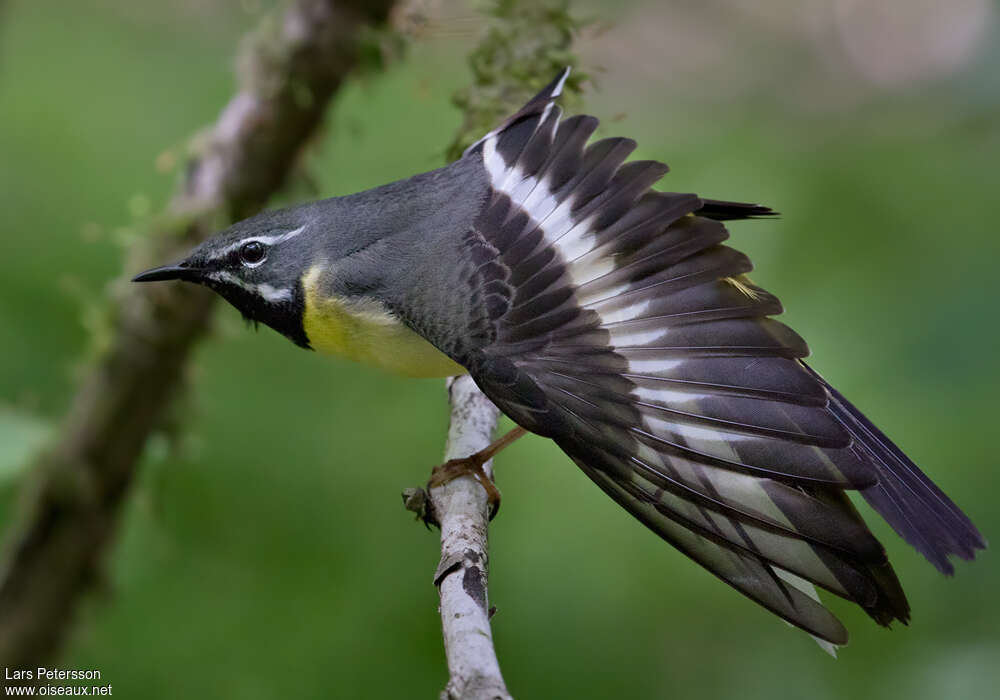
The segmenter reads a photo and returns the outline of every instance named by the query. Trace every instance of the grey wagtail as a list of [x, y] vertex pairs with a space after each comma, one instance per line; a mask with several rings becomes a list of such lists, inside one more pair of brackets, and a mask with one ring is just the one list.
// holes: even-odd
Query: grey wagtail
[[820, 603], [814, 585], [860, 605], [878, 624], [909, 620], [909, 606], [885, 552], [846, 495], [854, 489], [941, 572], [953, 573], [949, 554], [970, 560], [986, 543], [965, 514], [856, 408], [802, 361], [809, 351], [801, 336], [773, 318], [783, 310], [777, 298], [749, 280], [750, 259], [722, 243], [729, 237], [723, 221], [773, 215], [768, 207], [651, 190], [668, 168], [656, 161], [625, 161], [637, 144], [626, 137], [588, 142], [599, 121], [589, 116], [563, 117], [556, 102], [568, 70], [450, 165], [367, 191], [260, 214], [236, 224], [199, 246], [184, 261], [143, 272], [134, 281], [185, 280], [213, 288], [251, 321], [265, 323], [305, 348], [344, 356], [412, 376], [444, 376], [468, 372], [487, 396], [522, 429], [552, 439], [600, 488], [660, 537], [754, 601], [821, 640], [841, 646], [848, 636], [840, 621]]

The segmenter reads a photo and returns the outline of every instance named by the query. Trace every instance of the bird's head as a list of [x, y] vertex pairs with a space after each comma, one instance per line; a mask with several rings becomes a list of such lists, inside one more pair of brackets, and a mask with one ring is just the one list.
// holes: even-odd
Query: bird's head
[[176, 263], [148, 270], [136, 276], [133, 281], [144, 282], [167, 280], [182, 280], [207, 286], [218, 293], [240, 311], [247, 320], [266, 324], [288, 337], [299, 346], [309, 347], [302, 323], [304, 304], [301, 278], [310, 259], [311, 250], [309, 233], [311, 221], [304, 207], [267, 212], [237, 223], [199, 245], [184, 259]]

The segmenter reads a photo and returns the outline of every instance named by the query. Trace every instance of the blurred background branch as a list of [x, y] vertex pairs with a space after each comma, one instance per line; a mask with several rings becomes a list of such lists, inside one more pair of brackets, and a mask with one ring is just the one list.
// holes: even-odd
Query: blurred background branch
[[[467, 58], [472, 71], [473, 83], [454, 94], [453, 102], [463, 112], [463, 121], [446, 153], [448, 161], [458, 159], [464, 150], [545, 85], [566, 66], [577, 67], [578, 61], [571, 49], [573, 39], [585, 24], [571, 13], [568, 0], [498, 0], [489, 6], [489, 22], [481, 40]], [[574, 100], [587, 76], [579, 70], [574, 70], [564, 86], [563, 105], [575, 106]]]
[[[50, 656], [64, 635], [78, 601], [94, 579], [102, 555], [115, 532], [117, 516], [146, 441], [177, 394], [191, 350], [206, 331], [212, 307], [210, 293], [188, 285], [118, 288], [109, 306], [110, 326], [60, 428], [33, 467], [33, 476], [23, 496], [23, 515], [9, 530], [0, 583], [0, 658], [8, 667], [32, 667]], [[131, 248], [126, 272], [174, 259], [221, 226], [256, 212], [283, 184], [305, 145], [314, 135], [332, 97], [365, 56], [364, 29], [385, 25], [394, 0], [293, 0], [278, 22], [266, 21], [245, 42], [240, 63], [240, 89], [220, 115], [214, 127], [199, 140], [177, 192], [154, 228]]]

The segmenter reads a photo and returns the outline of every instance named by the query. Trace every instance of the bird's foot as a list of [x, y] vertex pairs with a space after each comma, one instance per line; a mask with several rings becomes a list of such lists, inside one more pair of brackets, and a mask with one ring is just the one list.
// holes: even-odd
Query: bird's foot
[[433, 487], [442, 485], [460, 476], [469, 475], [482, 485], [487, 494], [490, 509], [489, 520], [493, 519], [499, 510], [501, 499], [501, 495], [495, 484], [484, 469], [484, 465], [499, 452], [508, 446], [526, 433], [525, 429], [519, 426], [509, 431], [486, 448], [474, 454], [464, 458], [452, 459], [434, 468], [427, 486], [428, 491]]
[[443, 485], [461, 476], [471, 476], [483, 487], [487, 494], [490, 521], [494, 518], [499, 510], [501, 499], [501, 495], [495, 484], [484, 469], [484, 464], [493, 456], [488, 450], [484, 450], [468, 457], [452, 459], [433, 468], [426, 490]]

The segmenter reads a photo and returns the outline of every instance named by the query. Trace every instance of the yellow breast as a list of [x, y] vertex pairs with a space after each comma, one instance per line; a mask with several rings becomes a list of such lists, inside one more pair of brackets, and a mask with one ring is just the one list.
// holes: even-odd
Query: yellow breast
[[358, 301], [320, 295], [318, 284], [320, 267], [312, 267], [302, 279], [305, 296], [303, 327], [311, 347], [318, 352], [337, 355], [376, 366], [392, 372], [415, 377], [441, 377], [466, 373], [464, 369], [402, 323], [381, 304], [374, 300]]

